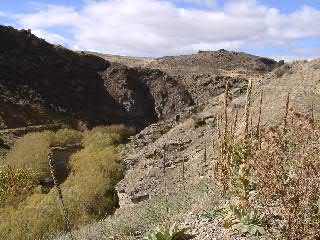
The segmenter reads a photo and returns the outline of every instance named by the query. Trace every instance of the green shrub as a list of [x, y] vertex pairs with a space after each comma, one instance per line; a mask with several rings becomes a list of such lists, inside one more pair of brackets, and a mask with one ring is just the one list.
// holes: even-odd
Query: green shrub
[[75, 130], [69, 129], [63, 129], [55, 132], [46, 131], [38, 133], [30, 133], [17, 140], [13, 147], [7, 155], [6, 159], [7, 164], [16, 169], [30, 169], [33, 171], [38, 173], [39, 180], [44, 179], [50, 176], [50, 172], [48, 164], [48, 155], [50, 152], [50, 146], [66, 146], [78, 143], [81, 143], [83, 136], [81, 132]]
[[38, 173], [39, 179], [42, 179], [50, 176], [50, 173], [48, 165], [48, 160], [47, 158], [50, 151], [50, 142], [52, 138], [53, 133], [46, 131], [47, 132], [36, 133], [32, 133], [28, 134], [21, 138], [17, 140], [13, 147], [7, 155], [6, 160], [7, 164], [13, 168], [18, 169], [30, 169], [33, 171]]
[[60, 129], [62, 130], [58, 130], [55, 134], [52, 134], [51, 145], [52, 146], [65, 146], [81, 143], [83, 136], [82, 132], [76, 130], [70, 129]]
[[34, 188], [38, 185], [37, 174], [29, 170], [17, 170], [12, 168], [8, 166], [0, 167], [0, 207], [9, 205], [14, 206], [25, 199], [29, 195], [33, 192]]
[[191, 112], [195, 114], [203, 112], [205, 108], [205, 105], [196, 105], [192, 107]]
[[82, 142], [85, 147], [90, 146], [88, 145], [93, 145], [96, 147], [106, 147], [112, 145], [117, 145], [124, 142], [128, 139], [128, 137], [134, 133], [134, 130], [123, 125], [113, 125], [109, 126], [102, 126], [94, 128], [90, 131], [88, 131], [84, 133], [84, 137]]
[[93, 133], [100, 132], [98, 133], [109, 134], [119, 134], [120, 138], [120, 141], [123, 142], [127, 140], [129, 136], [133, 135], [135, 132], [135, 130], [134, 129], [121, 124], [117, 125], [103, 126], [94, 127], [90, 132]]
[[185, 228], [179, 228], [174, 224], [170, 227], [158, 227], [153, 231], [152, 231], [145, 236], [144, 239], [147, 240], [177, 240], [182, 239], [183, 236], [184, 238], [185, 232], [189, 229]]
[[[71, 173], [65, 181], [60, 185], [66, 207], [68, 211], [72, 227], [78, 227], [79, 225], [103, 218], [108, 214], [113, 213], [118, 204], [118, 198], [116, 194], [115, 187], [116, 183], [123, 177], [122, 168], [118, 159], [116, 146], [121, 143], [121, 133], [114, 133], [109, 129], [100, 127], [84, 134], [83, 144], [84, 148], [71, 156], [70, 164], [71, 168]], [[32, 194], [19, 203], [15, 208], [7, 207], [0, 209], [0, 239], [5, 239], [9, 240], [18, 239], [46, 239], [56, 235], [60, 232], [64, 230], [65, 224], [61, 207], [58, 197], [57, 190], [53, 187], [48, 194]], [[29, 134], [20, 139], [14, 147], [9, 160], [14, 167], [10, 169], [31, 167], [31, 171], [36, 172], [37, 167], [41, 162], [47, 164], [47, 152], [52, 142], [59, 144], [72, 144], [83, 138], [78, 132], [71, 130], [60, 130], [56, 134], [49, 132]], [[31, 147], [31, 152], [27, 152], [27, 147]], [[25, 156], [22, 161], [16, 160]], [[36, 146], [29, 146], [33, 144]]]

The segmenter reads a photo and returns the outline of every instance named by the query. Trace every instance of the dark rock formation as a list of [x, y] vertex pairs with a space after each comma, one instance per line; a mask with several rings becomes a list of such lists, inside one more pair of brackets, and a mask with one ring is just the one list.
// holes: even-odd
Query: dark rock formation
[[191, 98], [181, 85], [165, 74], [159, 71], [127, 68], [118, 64], [113, 64], [99, 57], [84, 53], [76, 53], [59, 46], [52, 45], [24, 30], [19, 31], [9, 27], [0, 26], [0, 128], [11, 128], [60, 122], [66, 123], [75, 127], [84, 126], [90, 127], [96, 125], [119, 123], [124, 123], [138, 128], [142, 128], [158, 120], [158, 117], [166, 117], [187, 106], [192, 102]]

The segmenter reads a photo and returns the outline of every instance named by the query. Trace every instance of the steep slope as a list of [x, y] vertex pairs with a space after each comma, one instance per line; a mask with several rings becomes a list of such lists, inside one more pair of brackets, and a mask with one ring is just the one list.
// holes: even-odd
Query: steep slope
[[165, 117], [192, 104], [192, 99], [182, 86], [166, 74], [159, 71], [154, 71], [139, 69], [132, 69], [119, 65], [115, 65], [96, 56], [83, 53], [76, 53], [61, 47], [50, 44], [32, 35], [30, 31], [23, 30], [19, 31], [12, 28], [0, 26], [0, 115], [0, 128], [11, 128], [42, 124], [61, 122], [78, 127], [89, 127], [95, 125], [115, 123], [124, 123], [138, 128], [142, 128], [156, 121], [160, 117]]
[[[177, 222], [190, 229], [190, 233], [195, 240], [230, 239], [256, 239], [256, 236], [246, 235], [226, 227], [224, 220], [219, 217], [215, 211], [223, 208], [226, 202], [217, 191], [215, 177], [216, 171], [215, 167], [218, 160], [217, 144], [218, 134], [224, 128], [217, 116], [224, 116], [224, 94], [209, 100], [209, 104], [197, 105], [193, 107], [193, 112], [180, 112], [180, 120], [168, 119], [151, 125], [132, 138], [130, 142], [123, 148], [122, 155], [127, 170], [124, 179], [116, 186], [120, 200], [120, 208], [114, 216], [98, 223], [92, 224], [74, 233], [77, 237], [85, 239], [100, 239], [106, 236], [116, 236], [122, 239], [141, 239], [143, 234], [151, 228], [163, 224], [170, 224]], [[304, 116], [300, 119], [316, 119], [319, 125], [320, 107], [320, 59], [308, 62], [304, 61], [286, 64], [254, 80], [251, 102], [249, 130], [256, 131], [258, 120], [260, 104], [260, 95], [263, 90], [262, 112], [260, 126], [262, 130], [273, 132], [276, 125], [283, 124], [286, 112], [286, 102], [288, 91], [290, 94], [288, 124], [292, 126], [291, 121], [295, 121], [294, 116]], [[238, 111], [238, 122], [235, 130], [238, 137], [243, 136], [244, 130], [245, 114], [244, 109], [245, 93], [237, 97], [231, 98], [227, 108], [228, 119], [233, 122]], [[272, 230], [278, 231], [284, 225], [281, 213], [270, 217], [274, 220]], [[307, 146], [314, 146], [316, 150], [319, 142], [309, 139]], [[306, 122], [299, 125], [300, 130], [311, 128]], [[311, 190], [319, 192], [319, 188], [313, 188], [309, 186]], [[274, 239], [274, 235], [268, 236], [264, 239]], [[280, 235], [277, 239], [282, 239], [284, 235]], [[294, 146], [289, 145], [292, 152]], [[270, 179], [274, 176], [270, 173]], [[129, 235], [127, 229], [131, 230]]]
[[[120, 198], [120, 205], [124, 207], [162, 195], [166, 192], [173, 194], [180, 191], [182, 187], [191, 188], [198, 184], [205, 176], [211, 178], [214, 174], [213, 166], [217, 155], [213, 147], [218, 135], [218, 130], [215, 126], [218, 120], [216, 116], [224, 114], [224, 98], [217, 97], [201, 107], [202, 111], [191, 114], [180, 112], [181, 119], [178, 123], [173, 119], [153, 124], [134, 137], [123, 151], [124, 160], [128, 168], [124, 179], [119, 183], [118, 187]], [[250, 111], [252, 118], [250, 128], [255, 129], [257, 124], [260, 104], [260, 94], [263, 90], [262, 116], [260, 124], [262, 129], [268, 129], [283, 123], [285, 113], [287, 94], [290, 93], [289, 113], [299, 114], [311, 118], [319, 119], [320, 113], [320, 60], [308, 62], [297, 62], [284, 65], [281, 69], [268, 74], [263, 78], [253, 82], [252, 104]], [[245, 114], [244, 109], [245, 97], [244, 94], [230, 100], [227, 110], [229, 117], [232, 122], [238, 110], [238, 122], [236, 131], [239, 136], [243, 135]], [[163, 170], [164, 163], [163, 155], [166, 151], [166, 163], [167, 171], [165, 176]], [[182, 166], [185, 170], [182, 178]]]
[[191, 95], [195, 102], [200, 103], [205, 103], [209, 99], [217, 96], [224, 92], [224, 87], [227, 81], [229, 81], [233, 90], [234, 95], [238, 95], [243, 92], [248, 80], [259, 78], [283, 64], [270, 59], [243, 53], [226, 51], [222, 49], [218, 51], [200, 51], [196, 54], [171, 57], [165, 57], [153, 59], [149, 58], [137, 58], [117, 56], [96, 53], [94, 54], [110, 61], [118, 62], [130, 66], [139, 66], [154, 69], [159, 69], [167, 73], [175, 79], [185, 87]]

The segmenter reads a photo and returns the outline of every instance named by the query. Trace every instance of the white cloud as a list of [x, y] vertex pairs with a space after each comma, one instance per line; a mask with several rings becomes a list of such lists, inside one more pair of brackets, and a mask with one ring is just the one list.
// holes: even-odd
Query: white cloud
[[33, 28], [32, 33], [41, 38], [45, 39], [51, 43], [55, 44], [64, 45], [68, 45], [70, 40], [68, 40], [62, 36], [58, 35], [59, 34], [50, 33], [41, 29], [34, 29]]
[[[233, 50], [286, 46], [294, 43], [294, 41], [310, 37], [320, 38], [320, 29], [317, 24], [320, 20], [320, 11], [310, 7], [306, 6], [290, 14], [283, 14], [277, 9], [264, 6], [253, 0], [229, 0], [222, 10], [215, 9], [207, 10], [177, 8], [173, 1], [191, 1], [206, 4], [206, 0], [202, 1], [192, 0], [114, 0], [94, 1], [85, 1], [84, 6], [79, 10], [72, 7], [50, 5], [31, 14], [22, 14], [13, 16], [22, 27], [42, 31], [42, 36], [48, 40], [53, 39], [71, 47], [79, 49], [89, 49], [107, 53], [116, 54], [142, 56], [157, 56], [187, 53], [199, 50], [214, 50], [222, 48]], [[52, 35], [51, 29], [60, 27], [67, 28], [74, 37], [67, 39], [57, 35]]]
[[[75, 26], [83, 19], [79, 15], [74, 8], [70, 7], [62, 6], [48, 5], [44, 10], [40, 10], [35, 13], [29, 14], [17, 14], [12, 16], [17, 19], [18, 19], [19, 23], [24, 26], [28, 26], [34, 28], [43, 28], [67, 26]], [[38, 5], [41, 6], [43, 5]]]

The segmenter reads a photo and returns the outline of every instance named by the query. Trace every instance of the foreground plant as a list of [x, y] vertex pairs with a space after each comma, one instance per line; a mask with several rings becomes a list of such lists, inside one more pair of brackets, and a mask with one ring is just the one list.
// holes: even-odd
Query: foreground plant
[[271, 226], [270, 231], [290, 239], [318, 239], [320, 235], [320, 163], [319, 159], [320, 153], [320, 133], [319, 126], [315, 126], [309, 123], [308, 119], [296, 115], [293, 122], [285, 130], [280, 127], [266, 134], [262, 150], [256, 152], [250, 162], [252, 172], [256, 180], [256, 196], [253, 200], [252, 204], [256, 206], [261, 206], [260, 211], [264, 213], [268, 221]]
[[153, 231], [147, 234], [144, 238], [146, 240], [179, 240], [183, 238], [181, 237], [184, 237], [186, 232], [188, 231], [188, 228], [180, 228], [175, 224], [174, 224], [170, 227], [158, 227]]
[[244, 209], [237, 206], [230, 206], [229, 211], [227, 211], [227, 213], [224, 218], [225, 222], [225, 227], [230, 228], [231, 228], [238, 231], [243, 234], [247, 234], [248, 233], [252, 235], [264, 235], [265, 231], [262, 225], [261, 221], [256, 214], [253, 209]]

